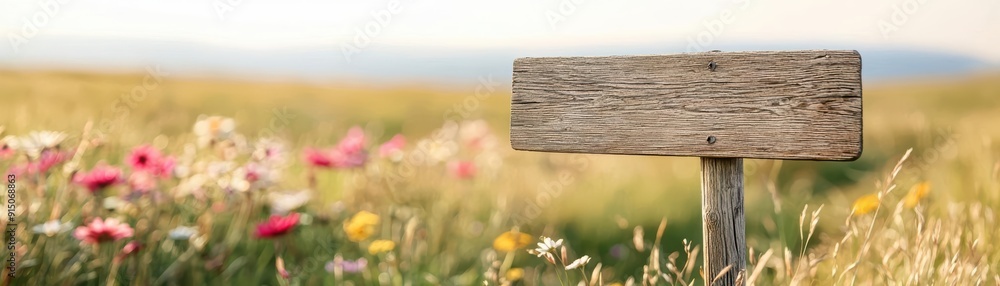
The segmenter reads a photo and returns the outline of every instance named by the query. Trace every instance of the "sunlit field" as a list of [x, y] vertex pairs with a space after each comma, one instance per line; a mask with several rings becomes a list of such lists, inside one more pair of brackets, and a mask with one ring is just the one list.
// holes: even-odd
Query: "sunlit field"
[[[702, 277], [699, 158], [530, 153], [511, 150], [508, 140], [510, 81], [496, 78], [463, 85], [390, 84], [345, 82], [317, 84], [162, 78], [149, 74], [125, 75], [0, 71], [0, 170], [6, 171], [14, 219], [13, 238], [14, 279], [5, 274], [5, 285], [701, 285], [715, 277]], [[748, 270], [739, 277], [754, 285], [1000, 285], [1000, 227], [996, 212], [1000, 207], [1000, 85], [998, 74], [965, 77], [864, 83], [864, 154], [855, 162], [745, 160]]]

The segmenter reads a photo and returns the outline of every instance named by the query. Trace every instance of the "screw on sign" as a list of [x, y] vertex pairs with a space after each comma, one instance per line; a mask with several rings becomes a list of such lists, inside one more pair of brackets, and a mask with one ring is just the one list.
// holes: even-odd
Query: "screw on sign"
[[861, 58], [858, 51], [809, 50], [772, 52], [718, 52], [641, 56], [521, 58], [514, 61], [511, 113], [511, 143], [514, 149], [530, 151], [638, 155], [690, 156], [701, 157], [703, 235], [705, 251], [705, 276], [717, 285], [744, 285], [746, 276], [746, 252], [743, 195], [743, 158], [842, 161], [856, 160], [862, 152], [862, 103]]

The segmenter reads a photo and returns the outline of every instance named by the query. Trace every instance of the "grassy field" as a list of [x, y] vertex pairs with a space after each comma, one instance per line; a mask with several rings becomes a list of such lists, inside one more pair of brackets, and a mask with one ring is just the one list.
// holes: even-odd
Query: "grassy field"
[[[483, 285], [576, 285], [579, 280], [589, 284], [681, 285], [705, 283], [699, 274], [701, 225], [698, 158], [547, 154], [512, 151], [508, 144], [509, 81], [448, 85], [348, 83], [313, 84], [162, 78], [146, 74], [128, 75], [0, 71], [0, 139], [13, 148], [0, 156], [0, 169], [16, 174], [16, 278], [6, 281], [15, 285], [137, 284], [142, 285]], [[756, 285], [812, 284], [817, 285], [1000, 285], [1000, 228], [995, 213], [1000, 203], [1000, 74], [865, 84], [864, 154], [855, 163], [746, 160], [746, 213], [750, 263], [745, 278]], [[80, 228], [93, 231], [95, 218], [120, 220], [132, 232], [117, 239], [102, 237], [92, 243], [80, 238]], [[127, 159], [144, 145], [174, 162], [160, 177]], [[65, 133], [61, 143], [32, 151], [20, 141], [39, 129]], [[358, 159], [366, 164], [332, 165], [307, 154], [315, 148]], [[568, 250], [536, 255], [528, 253], [543, 236], [562, 240]], [[107, 187], [87, 184], [103, 166], [122, 171]], [[398, 133], [407, 138], [401, 150], [380, 154], [381, 145]], [[65, 154], [47, 170], [33, 172], [27, 167], [43, 161], [43, 154]], [[587, 255], [590, 263], [568, 271], [564, 265]], [[266, 223], [271, 213], [299, 221]], [[236, 124], [230, 132], [226, 117]]]

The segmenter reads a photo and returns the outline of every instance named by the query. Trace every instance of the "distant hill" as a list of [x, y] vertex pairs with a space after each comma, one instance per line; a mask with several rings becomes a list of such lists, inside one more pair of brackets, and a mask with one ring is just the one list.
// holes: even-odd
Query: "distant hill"
[[[52, 39], [39, 37], [26, 44], [19, 53], [0, 53], [0, 69], [74, 69], [108, 71], [128, 71], [141, 70], [146, 66], [156, 64], [172, 74], [197, 75], [262, 79], [296, 79], [314, 81], [328, 81], [332, 79], [355, 78], [378, 81], [413, 80], [439, 82], [469, 82], [483, 76], [491, 76], [497, 79], [509, 79], [513, 58], [528, 56], [576, 56], [621, 55], [675, 53], [685, 51], [684, 43], [665, 43], [661, 45], [614, 45], [580, 48], [470, 50], [440, 50], [397, 47], [373, 44], [346, 60], [340, 46], [271, 50], [249, 50], [176, 42], [145, 40]], [[859, 49], [863, 57], [863, 74], [866, 80], [876, 80], [920, 76], [954, 75], [985, 70], [998, 70], [1000, 66], [967, 56], [929, 51], [859, 47], [842, 44], [795, 44], [777, 45], [724, 45], [714, 48], [725, 50]]]

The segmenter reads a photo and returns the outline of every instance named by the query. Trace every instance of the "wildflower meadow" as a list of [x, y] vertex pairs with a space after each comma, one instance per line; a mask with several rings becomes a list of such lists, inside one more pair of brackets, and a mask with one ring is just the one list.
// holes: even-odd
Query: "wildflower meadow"
[[[697, 158], [644, 157], [518, 152], [509, 148], [509, 91], [498, 88], [486, 97], [473, 96], [474, 87], [327, 85], [167, 79], [144, 99], [116, 107], [119, 93], [135, 83], [134, 76], [28, 72], [0, 75], [0, 99], [8, 112], [0, 113], [0, 169], [6, 172], [9, 192], [8, 259], [3, 285], [706, 285], [716, 278], [703, 276]], [[894, 82], [865, 87], [864, 155], [852, 163], [746, 160], [746, 202], [748, 265], [744, 280], [748, 285], [1000, 285], [1000, 227], [996, 213], [1000, 202], [1000, 131], [995, 124], [1000, 118], [1000, 77], [990, 76], [923, 82]]]

